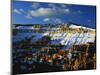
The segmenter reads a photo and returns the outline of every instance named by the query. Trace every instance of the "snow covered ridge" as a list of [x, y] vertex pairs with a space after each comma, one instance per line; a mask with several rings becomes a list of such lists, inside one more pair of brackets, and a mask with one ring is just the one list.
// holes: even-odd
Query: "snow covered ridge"
[[74, 29], [81, 28], [87, 30], [95, 31], [95, 29], [90, 28], [82, 26], [79, 26], [72, 24], [68, 27]]
[[[45, 27], [42, 27], [42, 25], [39, 25], [41, 27], [44, 29], [48, 29], [48, 27], [49, 26], [56, 28], [55, 29], [59, 28], [57, 27], [58, 25], [62, 27], [67, 26], [72, 29], [80, 29], [78, 28], [86, 30], [94, 31], [96, 30], [91, 28], [85, 27], [80, 25], [80, 26], [76, 24], [57, 24], [53, 26], [51, 25], [53, 24], [48, 24], [49, 25], [47, 27], [47, 23], [46, 25], [43, 25]], [[36, 28], [32, 27], [36, 25], [35, 24], [31, 25], [32, 26], [28, 25], [30, 26], [26, 25], [28, 26], [24, 25], [18, 25], [16, 28], [16, 24], [15, 26], [14, 24], [12, 28], [15, 29], [31, 29], [29, 30], [34, 29], [35, 29], [35, 30], [40, 28]]]
[[[63, 49], [69, 49], [74, 45], [87, 44], [89, 42], [94, 42], [95, 40], [95, 35], [96, 37], [95, 33], [95, 29], [90, 28], [82, 26], [80, 26], [73, 24], [68, 25], [70, 24], [61, 25], [61, 23], [59, 26], [49, 27], [49, 25], [47, 26], [43, 26], [39, 27], [41, 26], [35, 28], [34, 26], [36, 25], [27, 26], [23, 25], [16, 26], [12, 29], [24, 30], [22, 29], [26, 30], [24, 29], [29, 30], [26, 32], [22, 32], [24, 33], [18, 32], [17, 35], [13, 35], [13, 42], [17, 42], [21, 41], [26, 39], [24, 38], [31, 38], [31, 42], [34, 43], [35, 43], [41, 39], [45, 36], [50, 36], [51, 38], [51, 40], [46, 44], [51, 45], [60, 45], [58, 44], [64, 45]], [[30, 32], [30, 31], [31, 30], [36, 30], [32, 32]], [[82, 32], [80, 29], [84, 30]], [[80, 30], [79, 31], [76, 30], [78, 29]], [[85, 33], [84, 31], [85, 29], [86, 31]], [[68, 28], [68, 29], [65, 28], [69, 27]]]

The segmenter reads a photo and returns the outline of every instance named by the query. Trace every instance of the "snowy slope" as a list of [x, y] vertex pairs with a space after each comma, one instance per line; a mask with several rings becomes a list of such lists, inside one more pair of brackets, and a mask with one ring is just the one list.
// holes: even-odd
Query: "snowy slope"
[[[48, 30], [42, 33], [36, 32], [31, 32], [19, 33], [15, 36], [13, 36], [13, 42], [15, 42], [23, 40], [27, 37], [28, 38], [33, 37], [31, 36], [35, 36], [32, 38], [32, 42], [34, 43], [43, 37], [48, 35], [49, 36], [51, 37], [51, 41], [47, 44], [50, 45], [55, 45], [60, 44], [64, 45], [63, 49], [67, 49], [71, 48], [74, 44], [78, 45], [81, 44], [85, 44], [89, 42], [94, 42], [95, 38], [95, 33], [95, 29], [85, 27], [81, 26], [76, 26], [78, 25], [71, 24], [69, 27], [69, 28], [74, 29], [76, 29], [81, 28], [85, 30], [89, 30], [93, 32], [94, 32], [94, 33], [90, 33], [90, 32], [85, 33], [81, 32], [83, 33], [78, 33], [77, 31], [73, 32], [69, 31], [56, 33], [56, 28], [55, 26], [54, 31], [55, 33], [50, 33], [50, 31], [48, 31]], [[27, 27], [19, 28], [21, 27], [18, 28], [17, 26], [17, 29], [33, 29], [32, 27], [26, 28]], [[51, 31], [53, 31], [52, 29]]]

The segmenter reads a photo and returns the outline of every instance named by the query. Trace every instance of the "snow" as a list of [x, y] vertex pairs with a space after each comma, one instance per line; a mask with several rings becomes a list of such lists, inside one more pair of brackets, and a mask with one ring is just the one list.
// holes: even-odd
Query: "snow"
[[73, 29], [80, 28], [83, 26], [79, 26], [72, 24], [68, 27]]
[[79, 26], [72, 24], [68, 27], [74, 29], [76, 29], [81, 28], [86, 30], [95, 31], [95, 29], [90, 28], [82, 26]]
[[75, 43], [77, 45], [81, 44], [85, 44], [89, 42], [94, 42], [95, 38], [95, 35], [94, 34], [86, 33], [73, 33], [75, 34], [71, 33], [62, 33], [58, 34], [55, 34], [51, 35], [53, 34], [50, 35], [52, 39], [52, 41], [48, 44], [59, 44], [59, 43], [66, 46], [63, 47], [67, 49], [68, 49], [72, 47]]
[[29, 26], [20, 26], [16, 27], [16, 29], [33, 29], [33, 27]]
[[[47, 29], [47, 31], [39, 33], [40, 32], [31, 32], [19, 33], [15, 36], [13, 36], [13, 42], [17, 42], [23, 40], [27, 37], [27, 38], [31, 38], [31, 36], [32, 38], [32, 43], [34, 43], [39, 40], [45, 36], [50, 36], [51, 37], [51, 41], [47, 44], [50, 45], [55, 45], [60, 44], [64, 45], [63, 49], [67, 49], [71, 48], [74, 44], [77, 45], [81, 44], [85, 44], [89, 42], [94, 42], [95, 38], [95, 34], [93, 33], [88, 33], [90, 32], [84, 33], [80, 33], [76, 32], [72, 33], [74, 32], [65, 32], [67, 33], [63, 32], [55, 33], [50, 33], [53, 31], [48, 31]], [[87, 29], [88, 30], [95, 31], [95, 29], [87, 28], [88, 27], [77, 26], [73, 24], [72, 24], [68, 27], [73, 29], [80, 28]], [[26, 28], [28, 29], [32, 29], [32, 27], [28, 27], [30, 28]], [[56, 30], [56, 28], [52, 28], [55, 30]], [[20, 29], [20, 25], [19, 28], [17, 29]], [[25, 26], [24, 29], [26, 29]], [[35, 37], [33, 37], [32, 36], [33, 36]]]

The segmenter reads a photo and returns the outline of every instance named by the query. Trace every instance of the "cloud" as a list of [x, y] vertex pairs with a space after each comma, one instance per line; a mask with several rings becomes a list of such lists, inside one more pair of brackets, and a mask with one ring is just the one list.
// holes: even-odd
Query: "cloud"
[[43, 19], [44, 22], [46, 22], [50, 21], [50, 18], [47, 18]]
[[38, 3], [33, 3], [31, 7], [35, 9], [41, 6], [40, 5], [39, 3]]
[[64, 9], [64, 12], [69, 13], [71, 11], [68, 9]]
[[80, 10], [77, 10], [72, 13], [73, 14], [82, 14], [84, 13]]
[[14, 9], [13, 12], [17, 14], [21, 15], [28, 19], [32, 19], [32, 16], [26, 12], [22, 9]]
[[54, 23], [62, 23], [62, 20], [58, 18], [57, 17], [54, 21], [56, 22]]
[[60, 16], [64, 14], [67, 14], [71, 11], [68, 9], [62, 9], [58, 8], [60, 9], [50, 8], [39, 8], [35, 10], [31, 10], [28, 12], [31, 16], [40, 17], [49, 17]]
[[19, 9], [20, 12], [24, 12], [24, 10], [23, 9]]
[[57, 5], [58, 4], [53, 4], [49, 3], [48, 6], [48, 7], [57, 8], [65, 8], [69, 5], [65, 4], [61, 4]]
[[26, 12], [22, 9], [14, 9], [13, 12], [19, 14], [23, 14], [21, 15], [26, 14], [28, 13]]
[[68, 5], [62, 4], [61, 3], [61, 7], [66, 8], [67, 6]]
[[43, 20], [44, 22], [48, 22], [55, 23], [55, 24], [62, 23], [62, 20], [59, 18], [44, 18]]
[[45, 16], [43, 17], [53, 15], [54, 12], [53, 11], [51, 8], [40, 8], [36, 10], [32, 10], [28, 12], [33, 16], [37, 17], [40, 16]]
[[[26, 11], [20, 8], [21, 9], [14, 9], [13, 12], [21, 15], [28, 19], [32, 19], [34, 17], [42, 17], [46, 18], [42, 20], [45, 22], [51, 21], [54, 22], [55, 20], [55, 23], [58, 22], [60, 23], [62, 21], [59, 19], [56, 19], [58, 18], [62, 16], [63, 15], [67, 15], [71, 13], [69, 12], [71, 12], [69, 8], [62, 8], [58, 6], [56, 5], [58, 4], [48, 4], [48, 7], [40, 7], [40, 4], [38, 3], [34, 3], [30, 6], [35, 9], [31, 9], [27, 10]], [[51, 19], [53, 18], [57, 18], [55, 19]], [[63, 5], [62, 5], [63, 7], [65, 6]]]
[[49, 2], [48, 7], [56, 7], [56, 4], [52, 4], [50, 3]]
[[28, 13], [25, 17], [28, 19], [32, 19], [32, 18]]
[[14, 9], [13, 12], [17, 14], [22, 14], [21, 11], [17, 10], [19, 9]]

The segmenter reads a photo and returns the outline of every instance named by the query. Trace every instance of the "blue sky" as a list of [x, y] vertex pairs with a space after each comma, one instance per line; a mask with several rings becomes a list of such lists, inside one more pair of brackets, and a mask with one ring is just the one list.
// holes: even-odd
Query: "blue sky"
[[71, 22], [79, 24], [81, 24], [88, 27], [95, 28], [96, 20], [96, 7], [94, 6], [90, 6], [76, 5], [66, 4], [62, 4], [46, 3], [33, 2], [17, 1], [13, 1], [12, 4], [12, 23], [15, 24], [43, 24], [54, 23], [52, 24], [59, 23], [67, 23]]

